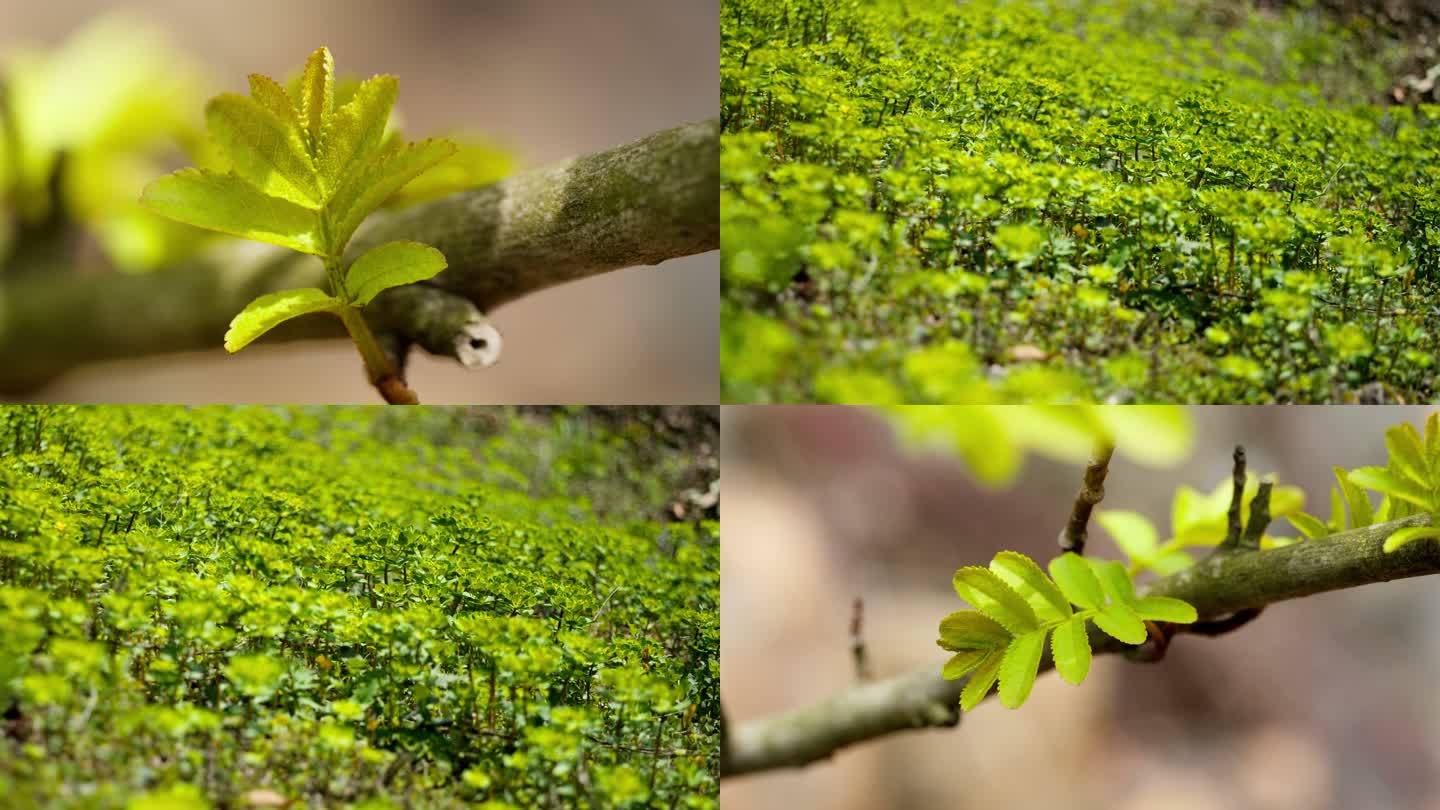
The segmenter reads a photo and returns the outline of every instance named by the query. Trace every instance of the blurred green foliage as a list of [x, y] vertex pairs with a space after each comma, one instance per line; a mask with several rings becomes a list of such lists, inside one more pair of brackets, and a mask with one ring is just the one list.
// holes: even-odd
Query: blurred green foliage
[[312, 806], [399, 807], [717, 807], [719, 714], [718, 523], [654, 520], [696, 459], [679, 446], [672, 449], [641, 419], [598, 419], [578, 410], [520, 414], [492, 409], [57, 407], [10, 407], [0, 411], [0, 788], [7, 807], [166, 808], [245, 806], [248, 792], [263, 789]]

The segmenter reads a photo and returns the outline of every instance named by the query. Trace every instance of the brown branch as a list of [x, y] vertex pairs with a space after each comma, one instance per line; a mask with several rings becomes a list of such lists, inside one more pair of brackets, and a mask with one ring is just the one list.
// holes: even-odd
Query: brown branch
[[1233, 452], [1232, 486], [1231, 500], [1227, 514], [1227, 535], [1217, 548], [1227, 550], [1237, 548], [1241, 535], [1241, 515], [1243, 494], [1246, 482], [1246, 456], [1242, 446], [1237, 445]]
[[857, 681], [862, 682], [868, 681], [870, 677], [866, 657], [866, 650], [863, 635], [863, 600], [858, 596], [853, 602], [850, 628], [852, 656]]
[[1108, 444], [1098, 446], [1083, 475], [1082, 486], [1076, 496], [1069, 519], [1058, 539], [1061, 550], [1083, 555], [1088, 533], [1088, 522], [1095, 505], [1101, 502], [1104, 496], [1104, 485], [1114, 448]]
[[[1156, 581], [1146, 593], [1182, 599], [1196, 607], [1201, 622], [1175, 629], [1208, 635], [1231, 630], [1254, 618], [1255, 611], [1272, 603], [1379, 582], [1440, 573], [1440, 542], [1415, 542], [1388, 554], [1382, 549], [1385, 538], [1402, 527], [1428, 525], [1433, 516], [1426, 514], [1343, 532], [1325, 538], [1262, 551], [1241, 551], [1212, 555], [1178, 574]], [[778, 768], [802, 766], [828, 757], [848, 746], [905, 730], [954, 726], [961, 720], [957, 702], [965, 680], [947, 681], [940, 676], [940, 663], [898, 677], [867, 683], [802, 708], [744, 723], [729, 737], [722, 763], [722, 776], [733, 776]], [[1090, 639], [1096, 654], [1126, 652], [1136, 649], [1094, 631]], [[1047, 657], [1041, 668], [1053, 666]]]

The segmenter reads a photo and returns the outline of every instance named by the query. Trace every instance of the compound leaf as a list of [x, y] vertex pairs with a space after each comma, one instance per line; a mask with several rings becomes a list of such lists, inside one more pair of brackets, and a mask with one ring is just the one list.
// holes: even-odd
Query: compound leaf
[[345, 282], [347, 293], [354, 304], [362, 306], [370, 302], [377, 294], [385, 289], [431, 279], [448, 265], [445, 258], [439, 250], [419, 242], [395, 241], [373, 248], [358, 258], [349, 268]]
[[1042, 629], [1015, 637], [1005, 651], [998, 677], [1000, 685], [999, 693], [1002, 704], [1011, 709], [1018, 708], [1027, 698], [1035, 681], [1047, 631]]
[[1104, 600], [1103, 590], [1094, 573], [1083, 558], [1071, 552], [1067, 552], [1049, 561], [1049, 572], [1065, 596], [1073, 603], [1087, 609], [1095, 609], [1100, 607]]
[[967, 566], [957, 570], [953, 579], [954, 587], [958, 595], [982, 613], [996, 621], [1013, 634], [1018, 635], [1037, 629], [1038, 620], [1030, 604], [991, 570], [977, 566]]
[[1397, 530], [1386, 539], [1383, 545], [1383, 552], [1392, 552], [1408, 544], [1417, 540], [1432, 538], [1440, 538], [1440, 528], [1424, 526], [1408, 527]]
[[1186, 624], [1195, 622], [1198, 617], [1196, 609], [1185, 601], [1169, 597], [1155, 596], [1145, 596], [1136, 600], [1131, 606], [1140, 619]]
[[338, 244], [345, 244], [364, 219], [409, 181], [454, 153], [456, 147], [449, 141], [431, 139], [421, 142], [408, 144], [387, 152], [382, 152], [371, 159], [363, 170], [351, 171], [335, 192], [330, 208], [336, 226], [331, 238]]
[[256, 73], [248, 75], [252, 99], [263, 108], [270, 112], [291, 130], [299, 132], [300, 126], [299, 115], [290, 96], [281, 85], [268, 76]]
[[352, 165], [361, 163], [379, 150], [398, 92], [398, 82], [394, 76], [377, 75], [361, 83], [351, 100], [337, 110], [326, 129], [320, 159], [322, 178], [326, 187], [332, 189], [338, 186], [344, 174]]
[[939, 630], [940, 638], [937, 642], [942, 648], [953, 651], [959, 651], [979, 649], [994, 649], [1008, 644], [1012, 634], [992, 619], [976, 611], [960, 611], [951, 614], [942, 619]]
[[955, 680], [969, 673], [982, 664], [993, 651], [989, 649], [978, 649], [961, 651], [949, 659], [942, 669], [942, 677], [948, 680]]
[[1147, 632], [1143, 622], [1128, 605], [1112, 601], [1093, 616], [1094, 623], [1104, 632], [1122, 642], [1134, 645], [1142, 644], [1147, 638]]
[[327, 122], [332, 113], [334, 98], [334, 60], [328, 48], [320, 47], [309, 56], [303, 72], [299, 89], [301, 118], [313, 143], [320, 143]]
[[1411, 424], [1405, 423], [1386, 430], [1385, 440], [1391, 468], [1397, 468], [1414, 483], [1421, 487], [1429, 487], [1430, 473], [1421, 436]]
[[[1349, 471], [1347, 478], [1353, 484], [1380, 492], [1390, 497], [1408, 502], [1432, 512], [1435, 508], [1435, 500], [1427, 489], [1385, 468], [1372, 466], [1359, 468]], [[1365, 499], [1365, 495], [1361, 493], [1360, 498]]]
[[1064, 620], [1072, 614], [1070, 603], [1040, 567], [1029, 556], [1013, 551], [1002, 551], [993, 558], [989, 568], [993, 572], [1024, 597], [1041, 620], [1047, 622]]
[[301, 136], [272, 112], [252, 98], [235, 94], [223, 94], [211, 100], [206, 109], [207, 127], [237, 174], [263, 192], [311, 208], [319, 208], [321, 201], [314, 166]]
[[961, 692], [961, 708], [965, 711], [970, 711], [981, 702], [995, 684], [1004, 655], [1001, 650], [993, 650], [987, 654], [986, 658], [972, 670], [969, 680]]
[[317, 234], [317, 221], [313, 212], [291, 202], [267, 195], [232, 174], [219, 174], [191, 167], [160, 178], [148, 184], [142, 195], [142, 203], [154, 212], [178, 221], [248, 239], [276, 244], [306, 253], [323, 255], [324, 251]]
[[1111, 601], [1127, 604], [1133, 604], [1135, 600], [1133, 585], [1123, 564], [1117, 561], [1086, 558], [1099, 581], [1104, 592]]
[[1356, 482], [1352, 481], [1347, 472], [1340, 467], [1333, 468], [1340, 490], [1349, 509], [1351, 528], [1357, 528], [1371, 525], [1374, 521], [1373, 516], [1372, 505], [1367, 495]]
[[1091, 665], [1092, 651], [1089, 643], [1086, 622], [1083, 618], [1073, 617], [1068, 621], [1056, 627], [1051, 638], [1052, 655], [1057, 671], [1062, 678], [1071, 684], [1078, 685], [1086, 678]]
[[263, 334], [288, 319], [314, 312], [335, 312], [344, 304], [318, 288], [302, 288], [282, 291], [261, 296], [252, 301], [233, 319], [225, 336], [225, 349], [232, 353], [238, 351]]

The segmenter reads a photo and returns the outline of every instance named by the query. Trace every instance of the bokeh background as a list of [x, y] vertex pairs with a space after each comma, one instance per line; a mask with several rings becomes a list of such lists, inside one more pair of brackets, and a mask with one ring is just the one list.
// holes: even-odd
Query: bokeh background
[[[956, 728], [899, 734], [847, 749], [809, 768], [750, 775], [721, 783], [726, 810], [914, 808], [1106, 808], [1110, 810], [1338, 810], [1342, 808], [1440, 808], [1440, 579], [1419, 577], [1272, 605], [1251, 626], [1219, 639], [1179, 636], [1163, 662], [1144, 666], [1113, 656], [1097, 657], [1089, 679], [1078, 688], [1043, 674], [1025, 706], [1012, 712], [990, 699]], [[722, 557], [722, 694], [731, 725], [809, 703], [854, 684], [848, 628], [852, 599], [864, 597], [866, 646], [874, 678], [942, 664], [947, 654], [934, 645], [939, 618], [964, 606], [949, 585], [958, 566], [983, 563], [1004, 547], [1049, 560], [1080, 481], [1081, 467], [1031, 456], [1013, 487], [985, 491], [949, 456], [897, 447], [888, 425], [870, 411], [838, 407], [724, 407], [722, 416], [722, 456], [729, 508]], [[1233, 444], [1245, 445], [1251, 470], [1304, 488], [1310, 513], [1328, 514], [1332, 468], [1386, 463], [1382, 430], [1405, 419], [1421, 422], [1429, 409], [1388, 407], [1191, 408], [1198, 438], [1190, 461], [1161, 471], [1118, 458], [1112, 464], [1101, 509], [1135, 509], [1147, 515], [1167, 538], [1172, 494], [1181, 483], [1207, 492], [1229, 474]], [[1096, 555], [1120, 556], [1112, 542], [1093, 522], [1089, 547]], [[1272, 526], [1272, 535], [1298, 535], [1283, 519]]]
[[[611, 147], [678, 124], [714, 117], [718, 113], [718, 4], [711, 0], [314, 0], [301, 3], [278, 0], [141, 0], [124, 6], [129, 15], [164, 25], [180, 46], [201, 60], [219, 89], [243, 91], [248, 72], [287, 76], [321, 43], [330, 47], [342, 72], [360, 75], [388, 72], [401, 78], [400, 105], [410, 137], [459, 130], [486, 136], [513, 149], [524, 167]], [[673, 260], [657, 268], [633, 268], [557, 287], [504, 306], [491, 315], [506, 341], [498, 366], [473, 372], [420, 353], [412, 361], [409, 380], [427, 403], [464, 402], [682, 403], [718, 401], [718, 252]], [[375, 401], [352, 347], [340, 340], [306, 344], [259, 344], [234, 357], [213, 351], [122, 361], [79, 370], [32, 394], [39, 401], [264, 401], [309, 402]], [[20, 44], [51, 48], [84, 23], [115, 8], [105, 0], [0, 0], [0, 53]]]

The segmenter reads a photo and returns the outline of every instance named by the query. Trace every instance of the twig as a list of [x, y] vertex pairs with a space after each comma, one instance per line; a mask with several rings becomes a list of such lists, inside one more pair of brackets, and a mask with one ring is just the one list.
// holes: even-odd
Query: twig
[[1088, 521], [1095, 505], [1101, 502], [1104, 496], [1104, 485], [1114, 448], [1108, 444], [1098, 446], [1083, 475], [1082, 486], [1076, 496], [1069, 519], [1058, 539], [1061, 550], [1083, 555], [1088, 532]]
[[856, 677], [858, 681], [862, 683], [870, 679], [866, 657], [866, 650], [863, 635], [863, 599], [857, 596], [853, 602], [852, 614], [850, 626], [851, 646]]
[[1261, 538], [1270, 521], [1269, 504], [1273, 483], [1269, 481], [1262, 481], [1252, 502], [1250, 514], [1244, 533], [1240, 540], [1239, 547], [1244, 550], [1259, 550]]
[[1231, 500], [1227, 514], [1227, 535], [1217, 548], [1217, 552], [1233, 550], [1238, 546], [1242, 531], [1241, 516], [1243, 494], [1246, 482], [1246, 456], [1242, 446], [1237, 445], [1233, 452], [1232, 486]]

